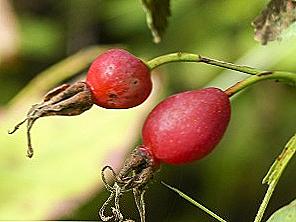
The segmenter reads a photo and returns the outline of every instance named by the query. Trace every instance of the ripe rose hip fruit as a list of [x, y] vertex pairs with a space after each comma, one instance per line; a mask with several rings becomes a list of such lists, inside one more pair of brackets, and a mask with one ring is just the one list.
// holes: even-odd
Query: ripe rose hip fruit
[[199, 159], [210, 153], [221, 139], [226, 129], [230, 119], [230, 102], [228, 97], [222, 90], [215, 88], [207, 88], [205, 89], [197, 90], [180, 93], [167, 98], [153, 109], [147, 118], [142, 131], [143, 137], [143, 142], [154, 158], [162, 162], [172, 164], [181, 164], [191, 162]]
[[[174, 164], [185, 164], [200, 159], [210, 153], [221, 139], [229, 123], [231, 110], [228, 95], [219, 89], [215, 88], [208, 88], [197, 90], [180, 93], [167, 98], [155, 107], [147, 117], [142, 130], [143, 141], [143, 145], [138, 146], [131, 154], [120, 171], [116, 176], [114, 186], [111, 190], [108, 184], [106, 186], [109, 191], [117, 190], [118, 194], [115, 198], [114, 202], [119, 202], [119, 196], [132, 189], [141, 218], [145, 218], [145, 212], [144, 195], [147, 184], [151, 179], [161, 163]], [[106, 207], [114, 196], [112, 192], [111, 195], [101, 209], [99, 214], [102, 220], [106, 217], [104, 213]], [[103, 181], [105, 181], [104, 171], [108, 168], [115, 174], [111, 167], [108, 166], [103, 169], [102, 173]], [[119, 211], [112, 216], [117, 218], [117, 215], [121, 215]]]
[[150, 94], [152, 87], [149, 68], [139, 59], [123, 49], [112, 49], [98, 56], [92, 64], [87, 74], [86, 83], [88, 84], [93, 95], [94, 103], [102, 107], [109, 108], [130, 108], [141, 104]]
[[191, 162], [200, 159], [212, 151], [221, 139], [229, 123], [231, 110], [228, 96], [222, 90], [215, 88], [208, 88], [204, 89], [184, 92], [169, 97], [156, 106], [147, 117], [142, 130], [143, 144], [137, 147], [126, 161], [122, 169], [117, 176], [117, 181], [124, 181], [132, 177], [133, 181], [128, 180], [128, 185], [132, 188], [139, 185], [144, 186], [153, 175], [155, 171], [161, 163], [174, 164], [182, 164]]
[[149, 69], [141, 60], [122, 49], [112, 49], [100, 55], [94, 61], [89, 69], [87, 76], [86, 81], [82, 81], [71, 84], [64, 84], [48, 92], [41, 103], [32, 106], [28, 113], [26, 118], [21, 122], [17, 124], [10, 134], [14, 133], [23, 123], [27, 122], [27, 138], [28, 144], [27, 157], [33, 157], [33, 149], [31, 143], [30, 131], [34, 123], [38, 118], [46, 116], [59, 115], [71, 116], [78, 115], [91, 108], [94, 103], [102, 107], [121, 109], [134, 107], [144, 102], [151, 92], [152, 86]]

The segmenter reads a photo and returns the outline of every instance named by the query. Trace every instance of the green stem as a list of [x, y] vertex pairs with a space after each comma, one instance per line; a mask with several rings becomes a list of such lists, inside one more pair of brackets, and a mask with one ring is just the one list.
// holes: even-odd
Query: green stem
[[256, 83], [260, 81], [267, 80], [272, 80], [287, 82], [294, 84], [296, 84], [296, 74], [294, 73], [278, 71], [273, 71], [275, 72], [263, 72], [253, 76], [247, 78], [237, 83], [225, 90], [225, 93], [230, 97], [237, 93], [243, 89]]
[[272, 195], [279, 180], [282, 174], [288, 163], [296, 151], [296, 133], [289, 141], [282, 152], [277, 158], [271, 167], [267, 174], [263, 180], [263, 183], [267, 183], [269, 185], [268, 189], [260, 206], [256, 216], [254, 222], [261, 222], [262, 219], [265, 211]]
[[254, 222], [260, 222], [262, 220], [263, 216], [268, 204], [275, 189], [277, 182], [273, 182], [268, 188], [268, 190], [267, 190], [263, 200], [262, 201], [261, 205], [260, 206], [256, 216]]
[[164, 64], [176, 62], [189, 62], [204, 63], [216, 66], [233, 70], [246, 73], [248, 74], [255, 75], [258, 73], [264, 72], [261, 70], [246, 66], [238, 65], [226, 62], [213, 59], [196, 54], [179, 52], [177, 53], [173, 53], [157, 57], [147, 62], [146, 65], [152, 70], [159, 66], [163, 65]]
[[205, 207], [201, 204], [196, 201], [185, 194], [179, 190], [163, 182], [160, 182], [164, 185], [170, 189], [177, 193], [182, 197], [191, 203], [205, 212], [214, 218], [221, 222], [228, 222], [210, 210]]
[[246, 66], [238, 65], [205, 57], [198, 54], [184, 53], [178, 52], [180, 53], [174, 53], [161, 56], [155, 58], [151, 60], [146, 63], [148, 67], [152, 70], [160, 66], [168, 63], [177, 62], [189, 62], [204, 63], [224, 68], [241, 72], [252, 75], [252, 76], [241, 81], [232, 86], [224, 92], [230, 96], [235, 94], [248, 86], [253, 85], [253, 84], [263, 80], [272, 79], [279, 81], [286, 81], [291, 83], [296, 84], [296, 74], [294, 73], [279, 71], [275, 71], [271, 72], [258, 69]]

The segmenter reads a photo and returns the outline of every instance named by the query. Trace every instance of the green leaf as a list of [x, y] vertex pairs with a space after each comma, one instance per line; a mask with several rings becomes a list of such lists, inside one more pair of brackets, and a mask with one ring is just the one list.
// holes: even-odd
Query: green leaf
[[262, 11], [260, 15], [256, 17], [252, 24], [255, 29], [255, 40], [259, 41], [264, 45], [271, 41], [275, 40], [280, 38], [281, 33], [286, 29], [293, 23], [296, 21], [296, 0], [271, 0], [265, 9]]
[[275, 212], [267, 221], [268, 222], [295, 222], [296, 220], [296, 200], [294, 200], [288, 205], [283, 207]]
[[146, 18], [147, 24], [151, 31], [154, 39], [155, 44], [160, 42], [163, 35], [168, 24], [168, 20], [167, 19], [170, 15], [170, 0], [142, 0], [143, 7], [146, 14]]

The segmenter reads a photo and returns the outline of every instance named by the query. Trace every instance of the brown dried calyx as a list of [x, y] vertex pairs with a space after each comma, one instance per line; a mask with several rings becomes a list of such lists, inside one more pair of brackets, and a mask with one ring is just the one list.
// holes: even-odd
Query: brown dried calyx
[[8, 133], [11, 134], [18, 130], [21, 125], [27, 122], [27, 140], [28, 144], [27, 155], [30, 159], [33, 155], [33, 148], [31, 142], [31, 137], [30, 132], [33, 125], [36, 120], [41, 117], [48, 116], [60, 115], [67, 116], [71, 116], [78, 115], [91, 108], [93, 104], [91, 91], [85, 82], [77, 82], [71, 85], [69, 84], [64, 84], [48, 92], [45, 96], [43, 101], [39, 104], [33, 105], [27, 114], [27, 117], [23, 121], [16, 125], [14, 129]]
[[[105, 166], [102, 171], [102, 179], [107, 190], [111, 193], [109, 197], [102, 206], [99, 211], [99, 216], [102, 221], [134, 222], [134, 220], [129, 219], [125, 219], [120, 209], [120, 199], [123, 194], [127, 192], [132, 191], [134, 196], [135, 201], [138, 211], [140, 215], [141, 222], [145, 222], [145, 207], [144, 196], [147, 186], [147, 185], [152, 178], [155, 173], [159, 168], [159, 163], [155, 161], [153, 157], [146, 150], [145, 146], [142, 145], [137, 147], [125, 161], [124, 165], [120, 171], [117, 175], [114, 171], [111, 166]], [[107, 169], [111, 171], [115, 180], [113, 186], [109, 185], [105, 177], [105, 172]], [[105, 215], [106, 208], [112, 203], [110, 202], [114, 202], [114, 206], [111, 206], [112, 215]]]

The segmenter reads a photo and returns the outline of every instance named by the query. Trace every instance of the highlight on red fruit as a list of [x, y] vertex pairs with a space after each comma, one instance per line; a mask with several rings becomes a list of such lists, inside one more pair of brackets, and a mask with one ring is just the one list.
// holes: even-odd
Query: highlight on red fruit
[[156, 106], [149, 115], [146, 120], [142, 131], [143, 139], [143, 143], [147, 150], [152, 154], [155, 159], [168, 164], [179, 164], [188, 163], [200, 159], [212, 151], [221, 139], [229, 123], [231, 110], [229, 98], [224, 92], [217, 88], [205, 88], [205, 89], [189, 91], [177, 94], [169, 97]]
[[152, 85], [149, 68], [139, 59], [123, 49], [111, 49], [98, 56], [92, 64], [87, 74], [86, 82], [92, 91], [94, 103], [102, 107], [109, 108], [130, 108], [138, 105], [145, 101], [148, 96], [149, 96], [152, 89]]

